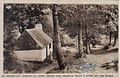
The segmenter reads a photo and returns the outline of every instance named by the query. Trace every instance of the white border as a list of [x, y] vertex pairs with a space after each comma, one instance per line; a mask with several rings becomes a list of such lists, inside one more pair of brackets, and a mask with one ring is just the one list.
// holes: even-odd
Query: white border
[[[47, 4], [109, 4], [107, 5], [112, 4], [117, 4], [118, 6], [119, 2], [118, 0], [0, 0], [0, 78], [2, 73], [3, 75], [3, 10], [4, 6], [3, 8], [4, 3], [17, 3], [21, 4], [25, 3], [29, 4], [33, 3], [31, 4], [44, 4], [42, 3]], [[39, 73], [35, 74], [34, 75], [39, 75]], [[98, 74], [104, 74], [102, 73], [95, 73]], [[82, 74], [85, 75], [85, 74], [86, 73]], [[117, 72], [116, 75], [118, 75]], [[30, 74], [26, 74], [29, 75], [30, 75]], [[24, 75], [26, 75], [25, 73]], [[44, 73], [43, 75], [45, 75]], [[29, 76], [28, 78], [30, 78]], [[32, 78], [34, 78], [33, 76]], [[120, 29], [119, 30], [120, 32]], [[31, 74], [32, 75], [34, 74]]]

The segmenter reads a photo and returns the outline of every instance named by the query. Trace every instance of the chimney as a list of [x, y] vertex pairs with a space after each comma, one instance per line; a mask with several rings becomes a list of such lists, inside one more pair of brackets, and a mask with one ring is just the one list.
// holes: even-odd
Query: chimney
[[[42, 26], [47, 28], [43, 30], [46, 31], [47, 34], [52, 38], [53, 38], [53, 17], [52, 10], [49, 8], [45, 8], [47, 9], [42, 10], [42, 14], [43, 13], [40, 17], [41, 21], [41, 24], [44, 25]], [[48, 29], [50, 30], [47, 30]]]
[[42, 25], [43, 24], [39, 23], [35, 25], [35, 28], [40, 28], [42, 31]]

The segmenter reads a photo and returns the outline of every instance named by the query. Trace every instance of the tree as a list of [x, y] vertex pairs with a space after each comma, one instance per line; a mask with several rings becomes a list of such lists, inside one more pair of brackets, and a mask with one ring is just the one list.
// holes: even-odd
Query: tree
[[90, 36], [89, 35], [91, 34], [88, 34], [88, 25], [87, 23], [85, 27], [85, 31], [86, 37], [85, 35], [86, 39], [86, 53], [90, 54]]
[[[109, 29], [109, 46], [112, 43], [111, 41], [112, 41], [112, 35], [114, 37], [113, 47], [116, 44], [116, 41], [118, 37], [118, 14], [117, 13], [118, 12], [118, 9], [117, 8], [115, 8], [115, 6], [113, 8], [110, 7], [109, 9], [111, 9], [111, 10], [107, 10], [107, 11], [105, 11], [105, 16], [107, 19], [106, 19], [106, 23], [105, 23], [107, 25], [107, 27]], [[111, 11], [112, 9], [113, 11]], [[113, 10], [114, 9], [114, 10]]]
[[56, 54], [56, 58], [60, 69], [65, 69], [65, 64], [64, 57], [62, 53], [60, 48], [61, 48], [60, 40], [59, 31], [58, 17], [57, 10], [57, 6], [55, 3], [53, 6], [53, 11], [52, 9], [53, 13], [53, 22], [54, 26], [53, 24], [54, 28], [54, 39], [53, 43], [54, 47], [53, 45], [54, 49], [54, 51]]
[[[79, 28], [81, 32], [80, 34], [82, 35], [77, 37], [80, 37], [81, 40], [81, 44], [83, 40], [82, 40], [83, 38], [82, 38], [83, 37], [83, 32], [85, 32], [85, 35], [84, 36], [85, 38], [84, 38], [85, 40], [84, 40], [84, 43], [86, 48], [86, 53], [90, 54], [90, 38], [88, 33], [89, 15], [88, 16], [87, 9], [89, 9], [92, 6], [82, 5], [82, 6], [78, 6], [79, 11], [78, 11], [78, 16], [79, 18], [82, 18], [78, 20], [81, 20], [82, 22], [81, 26]], [[83, 53], [83, 45], [82, 44], [80, 45], [81, 47], [80, 48], [81, 48], [82, 56], [84, 53]], [[83, 31], [83, 27], [84, 27], [84, 31]], [[82, 9], [81, 11], [80, 9]], [[81, 13], [80, 15], [79, 13]], [[87, 18], [86, 18], [87, 17]], [[83, 32], [82, 31], [83, 31]]]
[[84, 55], [83, 50], [83, 43], [82, 36], [83, 38], [82, 33], [83, 35], [82, 31], [83, 27], [82, 29], [82, 21], [81, 21], [79, 22], [78, 23], [78, 51], [79, 55], [78, 55], [80, 58], [83, 57], [83, 53]]

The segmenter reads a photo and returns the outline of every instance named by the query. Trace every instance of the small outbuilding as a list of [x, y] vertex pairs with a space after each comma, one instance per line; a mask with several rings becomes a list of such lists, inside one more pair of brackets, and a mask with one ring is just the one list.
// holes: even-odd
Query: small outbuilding
[[43, 61], [47, 58], [48, 58], [52, 59], [53, 49], [53, 40], [39, 27], [35, 27], [37, 28], [27, 29], [25, 30], [17, 40], [16, 43], [16, 48], [14, 52], [17, 58], [24, 61]]

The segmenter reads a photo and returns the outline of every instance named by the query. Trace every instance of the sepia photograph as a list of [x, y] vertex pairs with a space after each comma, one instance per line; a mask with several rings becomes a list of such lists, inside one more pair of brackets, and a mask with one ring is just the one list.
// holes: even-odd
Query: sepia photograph
[[118, 73], [118, 64], [119, 58], [118, 49], [119, 47], [118, 42], [118, 34], [119, 26], [118, 28], [119, 23], [118, 19], [119, 15], [118, 10], [119, 9], [117, 4], [39, 4], [25, 3], [21, 4], [17, 3], [5, 3], [4, 6], [4, 13], [3, 19], [4, 17], [3, 36], [4, 40], [3, 41], [3, 73], [8, 74], [32, 73], [35, 74], [35, 73], [40, 74], [40, 73], [49, 74], [58, 74], [69, 73], [67, 74], [75, 73], [79, 74], [84, 73]]

